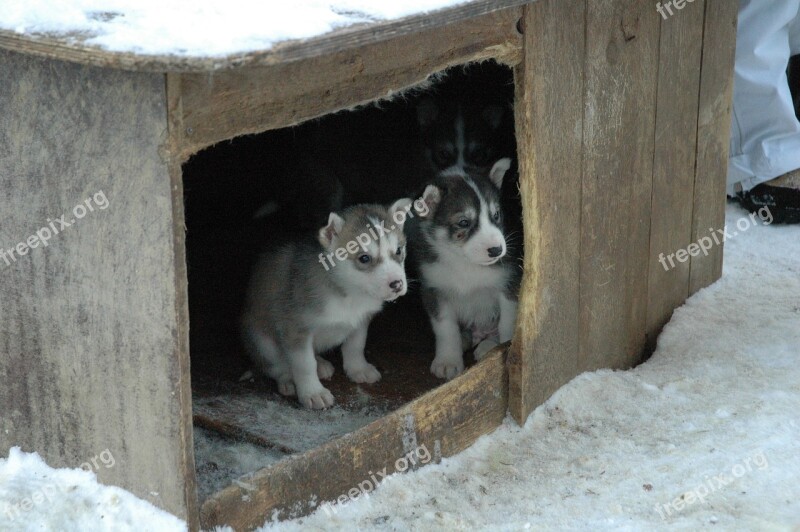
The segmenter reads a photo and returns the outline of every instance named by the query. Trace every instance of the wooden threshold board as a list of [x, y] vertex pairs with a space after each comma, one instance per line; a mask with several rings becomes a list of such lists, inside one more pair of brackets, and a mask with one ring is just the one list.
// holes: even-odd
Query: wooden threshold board
[[271, 466], [242, 477], [235, 483], [206, 499], [201, 505], [201, 526], [206, 529], [227, 524], [237, 530], [249, 530], [261, 525], [276, 512], [280, 520], [309, 514], [326, 501], [334, 501], [364, 480], [370, 478], [370, 472], [384, 470], [393, 472], [397, 461], [410, 454], [431, 457], [429, 463], [437, 462], [443, 457], [451, 456], [467, 448], [480, 436], [491, 432], [504, 421], [508, 403], [508, 392], [504, 345], [498, 347], [460, 376], [422, 395], [411, 402], [363, 427], [301, 454], [289, 456]]

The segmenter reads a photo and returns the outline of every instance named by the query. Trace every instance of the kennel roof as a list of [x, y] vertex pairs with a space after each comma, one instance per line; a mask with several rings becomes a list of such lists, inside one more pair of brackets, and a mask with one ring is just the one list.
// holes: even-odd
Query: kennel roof
[[447, 24], [531, 1], [527, 0], [407, 0], [403, 2], [376, 2], [372, 0], [266, 0], [3, 0], [3, 8], [0, 12], [0, 47], [41, 56], [127, 70], [165, 71], [205, 71], [286, 62], [349, 48]]

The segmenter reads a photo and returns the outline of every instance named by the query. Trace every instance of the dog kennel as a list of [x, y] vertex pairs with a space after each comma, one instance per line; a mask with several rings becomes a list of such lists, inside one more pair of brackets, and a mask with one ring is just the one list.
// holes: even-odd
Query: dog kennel
[[[657, 257], [686, 247], [710, 228], [724, 225], [725, 183], [737, 4], [733, 2], [698, 0], [665, 20], [651, 4], [632, 0], [476, 0], [433, 13], [351, 27], [305, 41], [283, 43], [265, 51], [220, 59], [160, 57], [108, 52], [81, 44], [81, 39], [0, 32], [0, 72], [6, 83], [0, 94], [0, 183], [7, 196], [0, 214], [0, 247], [19, 249], [13, 261], [0, 260], [0, 340], [0, 455], [13, 446], [40, 453], [50, 465], [75, 467], [104, 448], [114, 452], [116, 467], [98, 472], [100, 481], [123, 487], [199, 527], [229, 524], [238, 530], [258, 526], [276, 510], [282, 518], [307, 513], [424, 444], [435, 459], [457, 453], [502, 423], [508, 411], [519, 424], [560, 386], [584, 370], [631, 367], [647, 356], [674, 308], [721, 274], [722, 248], [663, 269]], [[389, 412], [347, 434], [285, 458], [197, 501], [192, 421], [234, 437], [241, 427], [225, 425], [224, 405], [192, 402], [215, 391], [190, 372], [189, 338], [190, 320], [185, 224], [183, 165], [199, 150], [239, 136], [283, 128], [379, 99], [421, 83], [449, 67], [492, 59], [514, 70], [514, 105], [525, 243], [524, 273], [515, 338], [453, 380], [439, 385], [432, 376], [425, 393], [404, 395], [402, 385], [385, 393]], [[109, 207], [79, 220], [36, 250], [27, 237], [101, 190]], [[281, 442], [248, 433], [247, 441], [280, 450]]]

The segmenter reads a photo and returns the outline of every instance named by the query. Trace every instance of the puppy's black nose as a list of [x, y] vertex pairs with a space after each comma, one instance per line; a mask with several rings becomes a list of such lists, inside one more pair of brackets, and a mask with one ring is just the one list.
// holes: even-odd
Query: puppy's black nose
[[403, 286], [403, 281], [401, 280], [395, 280], [389, 284], [390, 288], [395, 292], [399, 292], [402, 290]]
[[488, 254], [490, 258], [494, 258], [498, 257], [502, 254], [503, 250], [504, 249], [500, 246], [495, 246], [497, 247], [492, 247], [488, 249]]

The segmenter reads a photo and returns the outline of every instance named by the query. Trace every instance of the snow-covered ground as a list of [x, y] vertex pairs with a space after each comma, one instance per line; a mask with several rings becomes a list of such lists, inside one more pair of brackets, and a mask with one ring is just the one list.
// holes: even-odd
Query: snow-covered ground
[[20, 33], [80, 37], [87, 45], [100, 47], [111, 51], [134, 52], [146, 55], [217, 56], [269, 49], [277, 42], [314, 37], [348, 25], [394, 19], [414, 14], [429, 12], [461, 3], [466, 0], [405, 0], [401, 2], [365, 0], [227, 0], [223, 2], [214, 0], [1, 0], [0, 5], [0, 28]]
[[0, 459], [0, 532], [67, 531], [79, 532], [97, 530], [138, 532], [142, 530], [163, 531], [179, 531], [188, 529], [184, 522], [123, 490], [98, 484], [92, 471], [100, 467], [113, 467], [114, 457], [107, 450], [100, 454], [100, 458], [86, 464], [84, 469], [53, 469], [46, 465], [37, 454], [24, 453], [13, 447], [7, 459]]
[[[311, 516], [283, 523], [268, 523], [263, 530], [545, 530], [568, 529], [621, 530], [677, 529], [800, 530], [800, 252], [800, 227], [763, 226], [737, 207], [729, 206], [727, 214], [730, 239], [726, 244], [724, 275], [720, 281], [695, 295], [677, 311], [659, 339], [658, 350], [646, 364], [626, 372], [601, 371], [578, 376], [533, 413], [523, 428], [510, 421], [460, 455], [406, 474], [391, 476], [376, 490], [345, 505], [319, 510]], [[8, 460], [0, 460], [0, 530], [39, 530], [42, 523], [64, 523], [55, 530], [120, 530], [126, 525], [149, 530], [180, 530], [183, 525], [115, 488], [103, 488], [88, 479], [89, 473], [48, 470], [34, 457], [13, 453]], [[47, 482], [69, 487], [48, 503], [35, 505], [11, 526], [4, 521], [3, 508], [42, 491]]]

